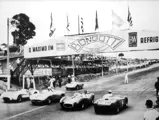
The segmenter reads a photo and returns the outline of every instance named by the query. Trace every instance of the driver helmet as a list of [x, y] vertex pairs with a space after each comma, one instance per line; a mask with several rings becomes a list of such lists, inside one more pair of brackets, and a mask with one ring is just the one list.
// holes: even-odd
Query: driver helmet
[[112, 90], [108, 90], [108, 94], [112, 94]]

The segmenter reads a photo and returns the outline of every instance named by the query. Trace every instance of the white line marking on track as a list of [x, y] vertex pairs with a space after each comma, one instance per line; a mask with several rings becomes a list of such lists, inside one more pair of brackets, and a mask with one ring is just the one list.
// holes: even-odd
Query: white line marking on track
[[38, 110], [43, 108], [47, 106], [44, 106], [40, 107], [26, 111], [12, 116], [8, 117], [2, 120], [7, 120], [12, 119], [16, 117], [20, 116], [24, 114], [26, 114], [30, 112]]

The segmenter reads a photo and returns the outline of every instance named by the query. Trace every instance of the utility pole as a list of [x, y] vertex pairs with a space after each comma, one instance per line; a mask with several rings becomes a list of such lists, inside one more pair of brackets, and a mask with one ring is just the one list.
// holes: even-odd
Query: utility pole
[[7, 18], [7, 75], [8, 73], [7, 82], [7, 90], [11, 89], [10, 88], [10, 71], [9, 58], [9, 18]]
[[73, 72], [73, 76], [75, 76], [75, 66], [74, 59], [74, 55], [72, 55], [72, 66]]

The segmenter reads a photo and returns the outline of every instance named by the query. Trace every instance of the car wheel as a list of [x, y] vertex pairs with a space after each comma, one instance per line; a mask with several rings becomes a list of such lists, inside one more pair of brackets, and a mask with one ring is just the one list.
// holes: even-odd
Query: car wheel
[[34, 94], [37, 94], [39, 92], [35, 91]]
[[52, 101], [51, 100], [49, 97], [47, 100], [47, 104], [50, 105]]
[[99, 110], [96, 108], [94, 108], [95, 113], [98, 114], [99, 114]]
[[115, 109], [115, 114], [118, 114], [120, 111], [120, 109], [118, 105]]
[[91, 102], [91, 104], [94, 104], [94, 97], [93, 95]]
[[77, 84], [76, 89], [79, 90], [79, 86]]
[[83, 102], [81, 105], [82, 110], [83, 109], [85, 108], [85, 104]]
[[10, 101], [8, 100], [4, 100], [4, 103], [8, 103]]
[[18, 102], [22, 102], [22, 96], [20, 94], [17, 99]]
[[128, 105], [128, 98], [125, 98], [125, 99], [124, 103], [125, 101], [124, 105], [125, 109]]
[[61, 94], [61, 95], [60, 99], [64, 97], [65, 95], [66, 94]]
[[36, 105], [36, 103], [35, 102], [31, 102], [32, 105]]

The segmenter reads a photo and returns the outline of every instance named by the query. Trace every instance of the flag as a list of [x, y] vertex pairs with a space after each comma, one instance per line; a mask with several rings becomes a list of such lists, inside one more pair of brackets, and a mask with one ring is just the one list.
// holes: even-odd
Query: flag
[[97, 12], [96, 10], [96, 14], [95, 23], [95, 32], [98, 28], [99, 30], [98, 19]]
[[128, 16], [127, 20], [129, 24], [130, 27], [134, 25], [133, 24], [131, 14], [128, 6]]
[[51, 37], [54, 33], [56, 29], [56, 27], [54, 30], [50, 30], [49, 36]]
[[83, 18], [81, 16], [81, 28], [83, 34], [84, 32], [84, 27]]
[[57, 28], [53, 28], [53, 23], [52, 12], [51, 14], [51, 20], [50, 27], [50, 31], [49, 36], [51, 37], [54, 33], [56, 29]]
[[67, 18], [67, 26], [66, 27], [67, 31], [70, 31], [69, 27], [70, 25], [68, 18], [68, 15]]
[[120, 27], [124, 24], [124, 22], [122, 18], [112, 11], [112, 17], [113, 19], [112, 24], [117, 26]]

